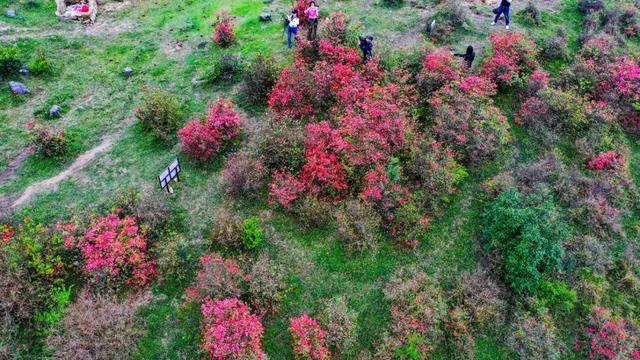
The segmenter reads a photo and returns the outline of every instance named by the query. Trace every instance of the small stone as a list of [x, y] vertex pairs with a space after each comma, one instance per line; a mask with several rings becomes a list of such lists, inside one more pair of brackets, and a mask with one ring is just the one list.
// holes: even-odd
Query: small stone
[[125, 69], [124, 67], [123, 74], [128, 77], [132, 75], [134, 71], [135, 70], [131, 67], [126, 67]]
[[30, 94], [30, 92], [26, 85], [22, 83], [18, 82], [10, 81], [9, 84], [10, 89], [14, 95], [23, 95]]
[[16, 11], [13, 9], [8, 9], [6, 13], [6, 16], [10, 18], [14, 18], [18, 15], [16, 15]]
[[28, 67], [24, 66], [25, 67], [21, 67], [19, 70], [20, 75], [25, 76], [29, 75], [30, 73], [30, 71]]
[[260, 22], [261, 21], [265, 22], [267, 21], [271, 21], [272, 19], [271, 14], [267, 13], [263, 13], [259, 15]]
[[49, 112], [49, 116], [52, 118], [56, 118], [60, 116], [61, 114], [61, 110], [60, 106], [56, 105], [54, 105], [50, 108]]
[[207, 42], [200, 42], [197, 46], [198, 49], [205, 49], [207, 46]]

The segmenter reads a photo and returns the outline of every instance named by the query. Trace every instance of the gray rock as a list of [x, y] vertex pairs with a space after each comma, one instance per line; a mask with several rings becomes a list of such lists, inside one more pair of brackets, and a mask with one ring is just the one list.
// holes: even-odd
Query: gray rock
[[259, 15], [260, 22], [261, 21], [265, 22], [267, 21], [271, 21], [272, 19], [272, 18], [271, 14], [267, 13], [263, 13]]
[[17, 10], [12, 9], [8, 9], [6, 13], [6, 16], [10, 18], [15, 18], [17, 16], [16, 11]]
[[132, 75], [134, 71], [135, 70], [131, 67], [125, 67], [123, 71], [123, 75], [127, 76], [127, 77]]
[[207, 42], [200, 42], [197, 46], [198, 49], [205, 49], [207, 46]]
[[53, 118], [56, 118], [61, 116], [61, 110], [60, 106], [56, 105], [54, 105], [50, 108], [49, 112], [49, 116]]
[[28, 88], [25, 84], [18, 82], [10, 81], [9, 84], [10, 89], [14, 95], [23, 95], [30, 94], [30, 92]]
[[21, 67], [19, 70], [20, 75], [26, 76], [30, 74], [30, 69], [28, 67], [24, 66], [25, 67]]

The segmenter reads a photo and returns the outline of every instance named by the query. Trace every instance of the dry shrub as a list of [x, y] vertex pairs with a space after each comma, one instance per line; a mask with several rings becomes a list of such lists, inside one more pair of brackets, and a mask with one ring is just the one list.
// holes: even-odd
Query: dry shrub
[[146, 234], [158, 237], [165, 228], [169, 220], [171, 213], [166, 194], [158, 191], [150, 187], [144, 187], [139, 189], [131, 188], [127, 188], [118, 192], [112, 206], [120, 209], [122, 215], [135, 217], [137, 221], [140, 225], [144, 226]]
[[451, 295], [452, 299], [460, 306], [464, 308], [469, 314], [473, 323], [481, 328], [497, 328], [504, 320], [504, 314], [506, 307], [506, 303], [503, 299], [505, 295], [504, 289], [498, 285], [496, 281], [492, 279], [487, 270], [482, 268], [478, 268], [472, 271], [468, 271], [461, 274], [454, 289], [452, 290]]
[[186, 278], [189, 271], [189, 263], [187, 257], [189, 245], [184, 236], [176, 232], [171, 231], [165, 234], [161, 237], [153, 248], [155, 263], [161, 277], [174, 280], [181, 281]]
[[272, 56], [258, 55], [245, 72], [243, 78], [241, 89], [241, 92], [247, 102], [254, 104], [266, 104], [269, 95], [277, 79], [277, 70]]
[[328, 224], [332, 219], [332, 214], [334, 213], [334, 209], [333, 205], [325, 201], [319, 199], [315, 196], [309, 194], [296, 201], [293, 206], [292, 210], [297, 216], [298, 221], [307, 229], [320, 227]]
[[46, 289], [42, 289], [30, 281], [28, 273], [19, 268], [11, 266], [6, 255], [3, 252], [0, 256], [0, 321], [4, 321], [10, 323], [25, 322], [29, 322], [38, 310], [39, 310], [46, 304], [47, 298]]
[[242, 217], [231, 210], [229, 204], [224, 204], [214, 209], [213, 224], [209, 233], [209, 238], [212, 243], [218, 245], [235, 250], [242, 249], [243, 244], [242, 240], [243, 228], [243, 221]]
[[229, 156], [220, 176], [220, 187], [228, 194], [234, 196], [240, 196], [255, 197], [259, 195], [261, 190], [264, 186], [267, 173], [266, 169], [261, 159], [251, 157], [249, 153], [245, 151], [240, 151]]
[[261, 309], [266, 312], [275, 310], [278, 303], [280, 302], [284, 285], [285, 268], [280, 264], [275, 262], [267, 255], [262, 252], [251, 266], [247, 282], [249, 294], [251, 295], [252, 303]]
[[170, 140], [175, 138], [175, 133], [180, 127], [182, 120], [181, 104], [178, 97], [166, 91], [160, 90], [154, 90], [146, 95], [142, 103], [135, 111], [135, 116], [142, 126], [144, 130], [150, 133], [157, 138], [166, 141]]
[[565, 354], [564, 346], [556, 334], [556, 330], [551, 317], [547, 315], [543, 319], [539, 320], [531, 316], [521, 316], [512, 326], [507, 342], [516, 355], [518, 359], [537, 360], [546, 360], [563, 359]]
[[604, 9], [604, 1], [602, 0], [579, 0], [578, 3], [578, 9], [582, 12], [587, 14]]
[[252, 138], [251, 149], [253, 154], [262, 158], [265, 166], [270, 170], [286, 169], [294, 173], [301, 168], [304, 160], [304, 130], [301, 125], [291, 121], [283, 120], [274, 120], [272, 119], [265, 122], [257, 132], [261, 135]]
[[199, 270], [195, 280], [192, 286], [186, 289], [185, 293], [190, 300], [200, 303], [207, 299], [239, 298], [242, 294], [244, 289], [244, 276], [242, 271], [235, 261], [231, 259], [226, 259], [216, 253], [202, 256], [200, 260]]
[[139, 309], [149, 303], [151, 296], [147, 294], [121, 303], [115, 296], [97, 294], [93, 295], [85, 291], [80, 296], [66, 311], [64, 316], [60, 322], [59, 327], [47, 340], [47, 345], [54, 351], [52, 359], [69, 360], [106, 360], [126, 358], [135, 348], [137, 342], [143, 334], [143, 323], [136, 315]]
[[333, 298], [328, 301], [320, 317], [320, 321], [324, 329], [326, 329], [326, 340], [334, 355], [344, 354], [348, 354], [357, 340], [357, 322], [357, 314], [353, 310], [349, 309], [347, 299], [343, 296], [339, 296]]
[[371, 249], [375, 247], [377, 242], [377, 236], [380, 226], [380, 219], [376, 212], [370, 204], [361, 200], [348, 200], [343, 203], [336, 215], [336, 219], [340, 236], [350, 250], [357, 251], [363, 251]]
[[543, 45], [542, 54], [546, 59], [553, 60], [559, 59], [562, 60], [566, 60], [568, 57], [568, 44], [567, 35], [565, 31], [561, 28], [556, 35], [548, 38], [544, 41]]
[[530, 24], [538, 26], [541, 25], [542, 21], [541, 16], [541, 12], [533, 1], [529, 1], [523, 11], [524, 17], [526, 22]]

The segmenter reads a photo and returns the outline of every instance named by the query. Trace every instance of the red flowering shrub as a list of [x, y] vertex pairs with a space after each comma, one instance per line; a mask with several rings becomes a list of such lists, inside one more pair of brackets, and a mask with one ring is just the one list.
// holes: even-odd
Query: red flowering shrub
[[302, 359], [315, 360], [329, 360], [331, 355], [325, 341], [326, 332], [321, 328], [317, 321], [306, 314], [302, 314], [301, 316], [291, 318], [289, 330], [293, 338], [294, 353]]
[[422, 69], [417, 78], [417, 86], [419, 91], [422, 96], [429, 96], [435, 91], [452, 81], [459, 80], [464, 72], [463, 64], [458, 59], [451, 55], [449, 51], [445, 49], [439, 49], [435, 51], [427, 54], [422, 64]]
[[233, 19], [228, 13], [224, 12], [218, 16], [217, 22], [214, 26], [214, 32], [212, 36], [212, 40], [217, 44], [222, 47], [226, 47], [233, 43], [236, 37], [234, 31], [234, 26]]
[[[314, 73], [306, 67], [304, 63], [298, 59], [294, 64], [283, 69], [272, 91], [269, 96], [268, 104], [270, 108], [278, 118], [289, 118], [297, 120], [315, 116], [318, 110], [317, 108], [324, 100], [321, 95], [327, 92], [326, 81], [315, 84]], [[318, 74], [325, 76], [330, 76], [327, 74]]]
[[64, 130], [56, 130], [51, 128], [48, 124], [44, 123], [28, 122], [27, 126], [34, 145], [36, 146], [36, 150], [42, 157], [49, 158], [65, 155], [68, 149], [69, 143], [68, 139], [65, 135]]
[[580, 342], [576, 342], [576, 349], [584, 349], [590, 359], [638, 359], [640, 344], [640, 340], [635, 329], [633, 328], [631, 323], [623, 319], [616, 320], [613, 317], [610, 310], [603, 308], [593, 308], [588, 326], [586, 327], [584, 337], [584, 345]]
[[6, 224], [2, 224], [0, 227], [0, 245], [2, 245], [10, 241], [15, 234], [15, 232], [12, 226]]
[[201, 307], [201, 311], [204, 318], [202, 322], [203, 342], [202, 346], [212, 359], [221, 360], [225, 359], [234, 360], [255, 359], [259, 360], [267, 358], [262, 349], [261, 340], [264, 330], [259, 317], [251, 313], [247, 305], [235, 298], [219, 300], [206, 299]]
[[271, 183], [269, 187], [270, 192], [269, 201], [271, 203], [276, 202], [288, 209], [293, 201], [297, 200], [306, 189], [305, 185], [289, 172], [285, 171], [277, 171], [274, 175]]
[[536, 69], [531, 75], [528, 80], [527, 83], [526, 96], [533, 96], [542, 90], [549, 86], [549, 73], [545, 71], [540, 69]]
[[618, 152], [614, 151], [608, 151], [599, 154], [593, 158], [589, 161], [588, 166], [591, 170], [603, 170], [613, 172], [617, 170], [626, 166], [626, 162], [624, 156]]
[[235, 196], [241, 195], [246, 196], [256, 196], [263, 187], [266, 174], [266, 169], [263, 163], [260, 159], [251, 158], [247, 152], [241, 151], [230, 156], [221, 172], [220, 184], [226, 193]]
[[200, 257], [200, 269], [193, 285], [186, 290], [187, 297], [192, 301], [201, 302], [208, 298], [216, 299], [229, 298], [238, 298], [242, 293], [242, 288], [244, 277], [241, 270], [235, 262], [231, 259], [225, 259], [217, 253]]
[[233, 109], [233, 104], [221, 98], [218, 102], [210, 107], [205, 123], [196, 120], [192, 120], [182, 129], [177, 132], [179, 136], [182, 144], [182, 151], [195, 159], [203, 161], [207, 160], [217, 153], [226, 142], [240, 134], [240, 118]]
[[137, 224], [135, 219], [127, 216], [123, 217], [113, 213], [106, 216], [98, 218], [92, 226], [86, 231], [84, 235], [75, 239], [70, 237], [65, 240], [65, 246], [78, 248], [81, 252], [85, 263], [85, 268], [92, 277], [94, 282], [99, 284], [105, 282], [112, 285], [118, 286], [124, 283], [139, 287], [149, 284], [156, 274], [155, 265], [150, 256], [146, 237]]
[[350, 25], [351, 20], [349, 16], [341, 12], [333, 12], [330, 16], [320, 23], [319, 29], [321, 38], [325, 39], [334, 44], [348, 45], [352, 40]]
[[496, 83], [501, 87], [523, 86], [526, 79], [533, 71], [537, 66], [536, 57], [538, 53], [538, 49], [533, 41], [527, 38], [522, 33], [512, 32], [510, 33], [493, 33], [490, 35], [491, 47], [491, 51], [486, 58], [482, 70], [482, 75], [490, 79]]

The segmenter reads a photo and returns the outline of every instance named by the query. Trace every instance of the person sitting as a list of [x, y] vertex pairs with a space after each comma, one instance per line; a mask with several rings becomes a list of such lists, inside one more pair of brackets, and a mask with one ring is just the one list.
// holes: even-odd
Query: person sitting
[[475, 58], [475, 54], [474, 49], [472, 45], [469, 45], [467, 48], [466, 53], [454, 53], [454, 56], [458, 57], [462, 57], [467, 64], [468, 68], [471, 68], [474, 60]]
[[363, 63], [367, 63], [372, 57], [372, 51], [374, 47], [374, 46], [373, 42], [374, 38], [372, 35], [368, 35], [365, 37], [359, 37], [359, 47], [362, 51]]

